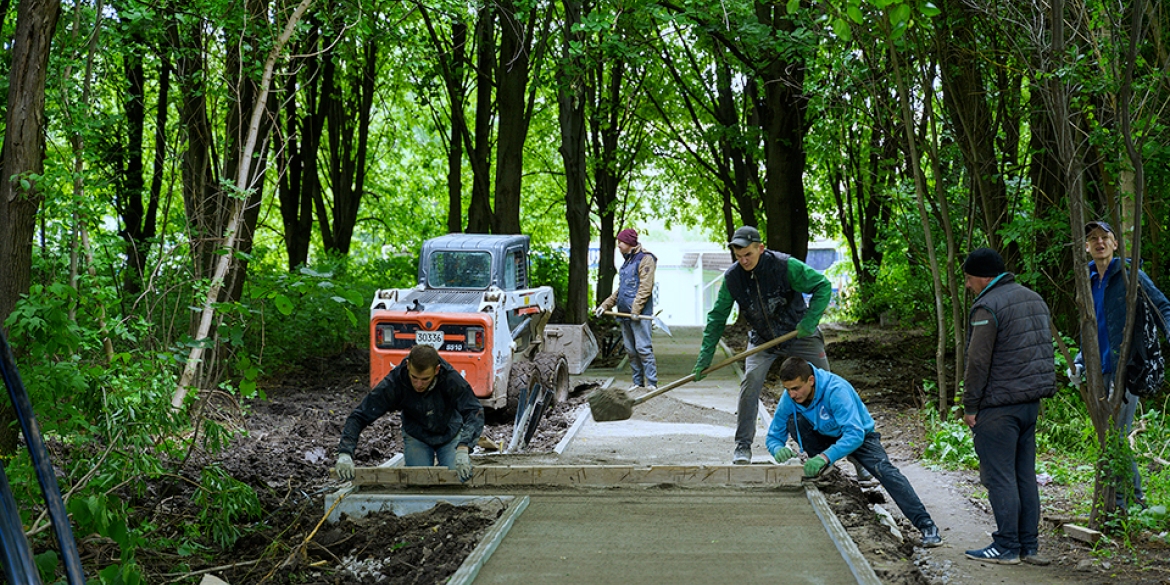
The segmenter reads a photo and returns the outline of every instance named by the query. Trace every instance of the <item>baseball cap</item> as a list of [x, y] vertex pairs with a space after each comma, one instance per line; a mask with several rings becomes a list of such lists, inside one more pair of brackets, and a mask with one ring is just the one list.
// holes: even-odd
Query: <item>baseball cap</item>
[[741, 248], [746, 247], [752, 243], [758, 243], [762, 241], [759, 231], [755, 227], [749, 226], [743, 226], [735, 230], [732, 238], [728, 243], [729, 245]]
[[1088, 222], [1085, 226], [1085, 234], [1087, 235], [1095, 229], [1100, 229], [1108, 233], [1115, 233], [1111, 227], [1108, 223], [1098, 220]]

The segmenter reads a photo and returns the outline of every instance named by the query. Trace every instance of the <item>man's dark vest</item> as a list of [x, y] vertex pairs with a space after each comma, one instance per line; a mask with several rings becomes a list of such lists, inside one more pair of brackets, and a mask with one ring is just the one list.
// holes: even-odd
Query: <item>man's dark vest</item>
[[[987, 382], [980, 408], [1026, 403], [1053, 396], [1056, 390], [1053, 363], [1053, 351], [1047, 305], [1038, 294], [1014, 281], [1014, 275], [1008, 273], [975, 300], [970, 313], [972, 319], [976, 310], [983, 308], [991, 312], [997, 331]], [[968, 328], [968, 343], [973, 329]]]
[[757, 345], [794, 330], [807, 311], [807, 307], [803, 295], [792, 288], [788, 278], [788, 261], [792, 256], [781, 252], [764, 249], [755, 268], [749, 272], [736, 263], [724, 273], [725, 285], [738, 306], [741, 313], [752, 327], [750, 338], [751, 343]]
[[[631, 309], [640, 284], [639, 267], [644, 255], [649, 255], [656, 260], [655, 256], [639, 248], [639, 251], [628, 256], [619, 270], [619, 288], [616, 305], [618, 312], [629, 313]], [[653, 306], [653, 296], [651, 293], [640, 313], [646, 315], [652, 314]]]

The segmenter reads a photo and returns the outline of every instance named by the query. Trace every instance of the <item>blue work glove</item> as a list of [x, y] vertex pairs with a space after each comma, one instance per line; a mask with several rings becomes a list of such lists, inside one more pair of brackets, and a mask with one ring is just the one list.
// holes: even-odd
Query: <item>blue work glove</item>
[[787, 461], [792, 458], [795, 454], [790, 448], [786, 447], [781, 447], [772, 454], [774, 458], [777, 463], [783, 463]]
[[827, 460], [822, 454], [809, 458], [804, 465], [804, 475], [807, 477], [814, 477], [820, 474], [823, 469], [829, 464]]
[[351, 455], [344, 453], [338, 455], [335, 469], [339, 478], [344, 481], [349, 481], [353, 479], [355, 474], [355, 467]]
[[455, 468], [461, 482], [466, 482], [472, 478], [472, 467], [468, 451], [464, 449], [457, 449], [455, 459]]

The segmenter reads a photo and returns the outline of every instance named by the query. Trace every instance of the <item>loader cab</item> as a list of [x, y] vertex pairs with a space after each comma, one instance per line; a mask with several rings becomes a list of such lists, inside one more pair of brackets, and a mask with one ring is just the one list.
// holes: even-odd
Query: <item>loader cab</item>
[[430, 289], [485, 290], [493, 286], [505, 291], [514, 291], [528, 287], [528, 259], [529, 237], [524, 235], [506, 236], [505, 237], [474, 234], [450, 234], [425, 241], [419, 266], [419, 283]]

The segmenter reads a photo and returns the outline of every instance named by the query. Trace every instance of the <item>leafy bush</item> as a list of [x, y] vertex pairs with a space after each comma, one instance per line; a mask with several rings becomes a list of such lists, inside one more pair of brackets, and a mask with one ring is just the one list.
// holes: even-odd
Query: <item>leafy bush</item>
[[928, 403], [922, 411], [926, 428], [926, 444], [923, 454], [924, 459], [932, 463], [951, 469], [978, 469], [979, 465], [978, 457], [975, 452], [970, 431], [964, 422], [958, 418], [959, 406], [953, 406], [950, 411], [951, 415], [946, 421], [940, 418], [934, 405]]
[[543, 245], [539, 245], [534, 247], [531, 257], [531, 273], [529, 281], [530, 286], [549, 286], [553, 288], [556, 307], [561, 308], [565, 307], [567, 302], [569, 267], [569, 259], [564, 250]]

